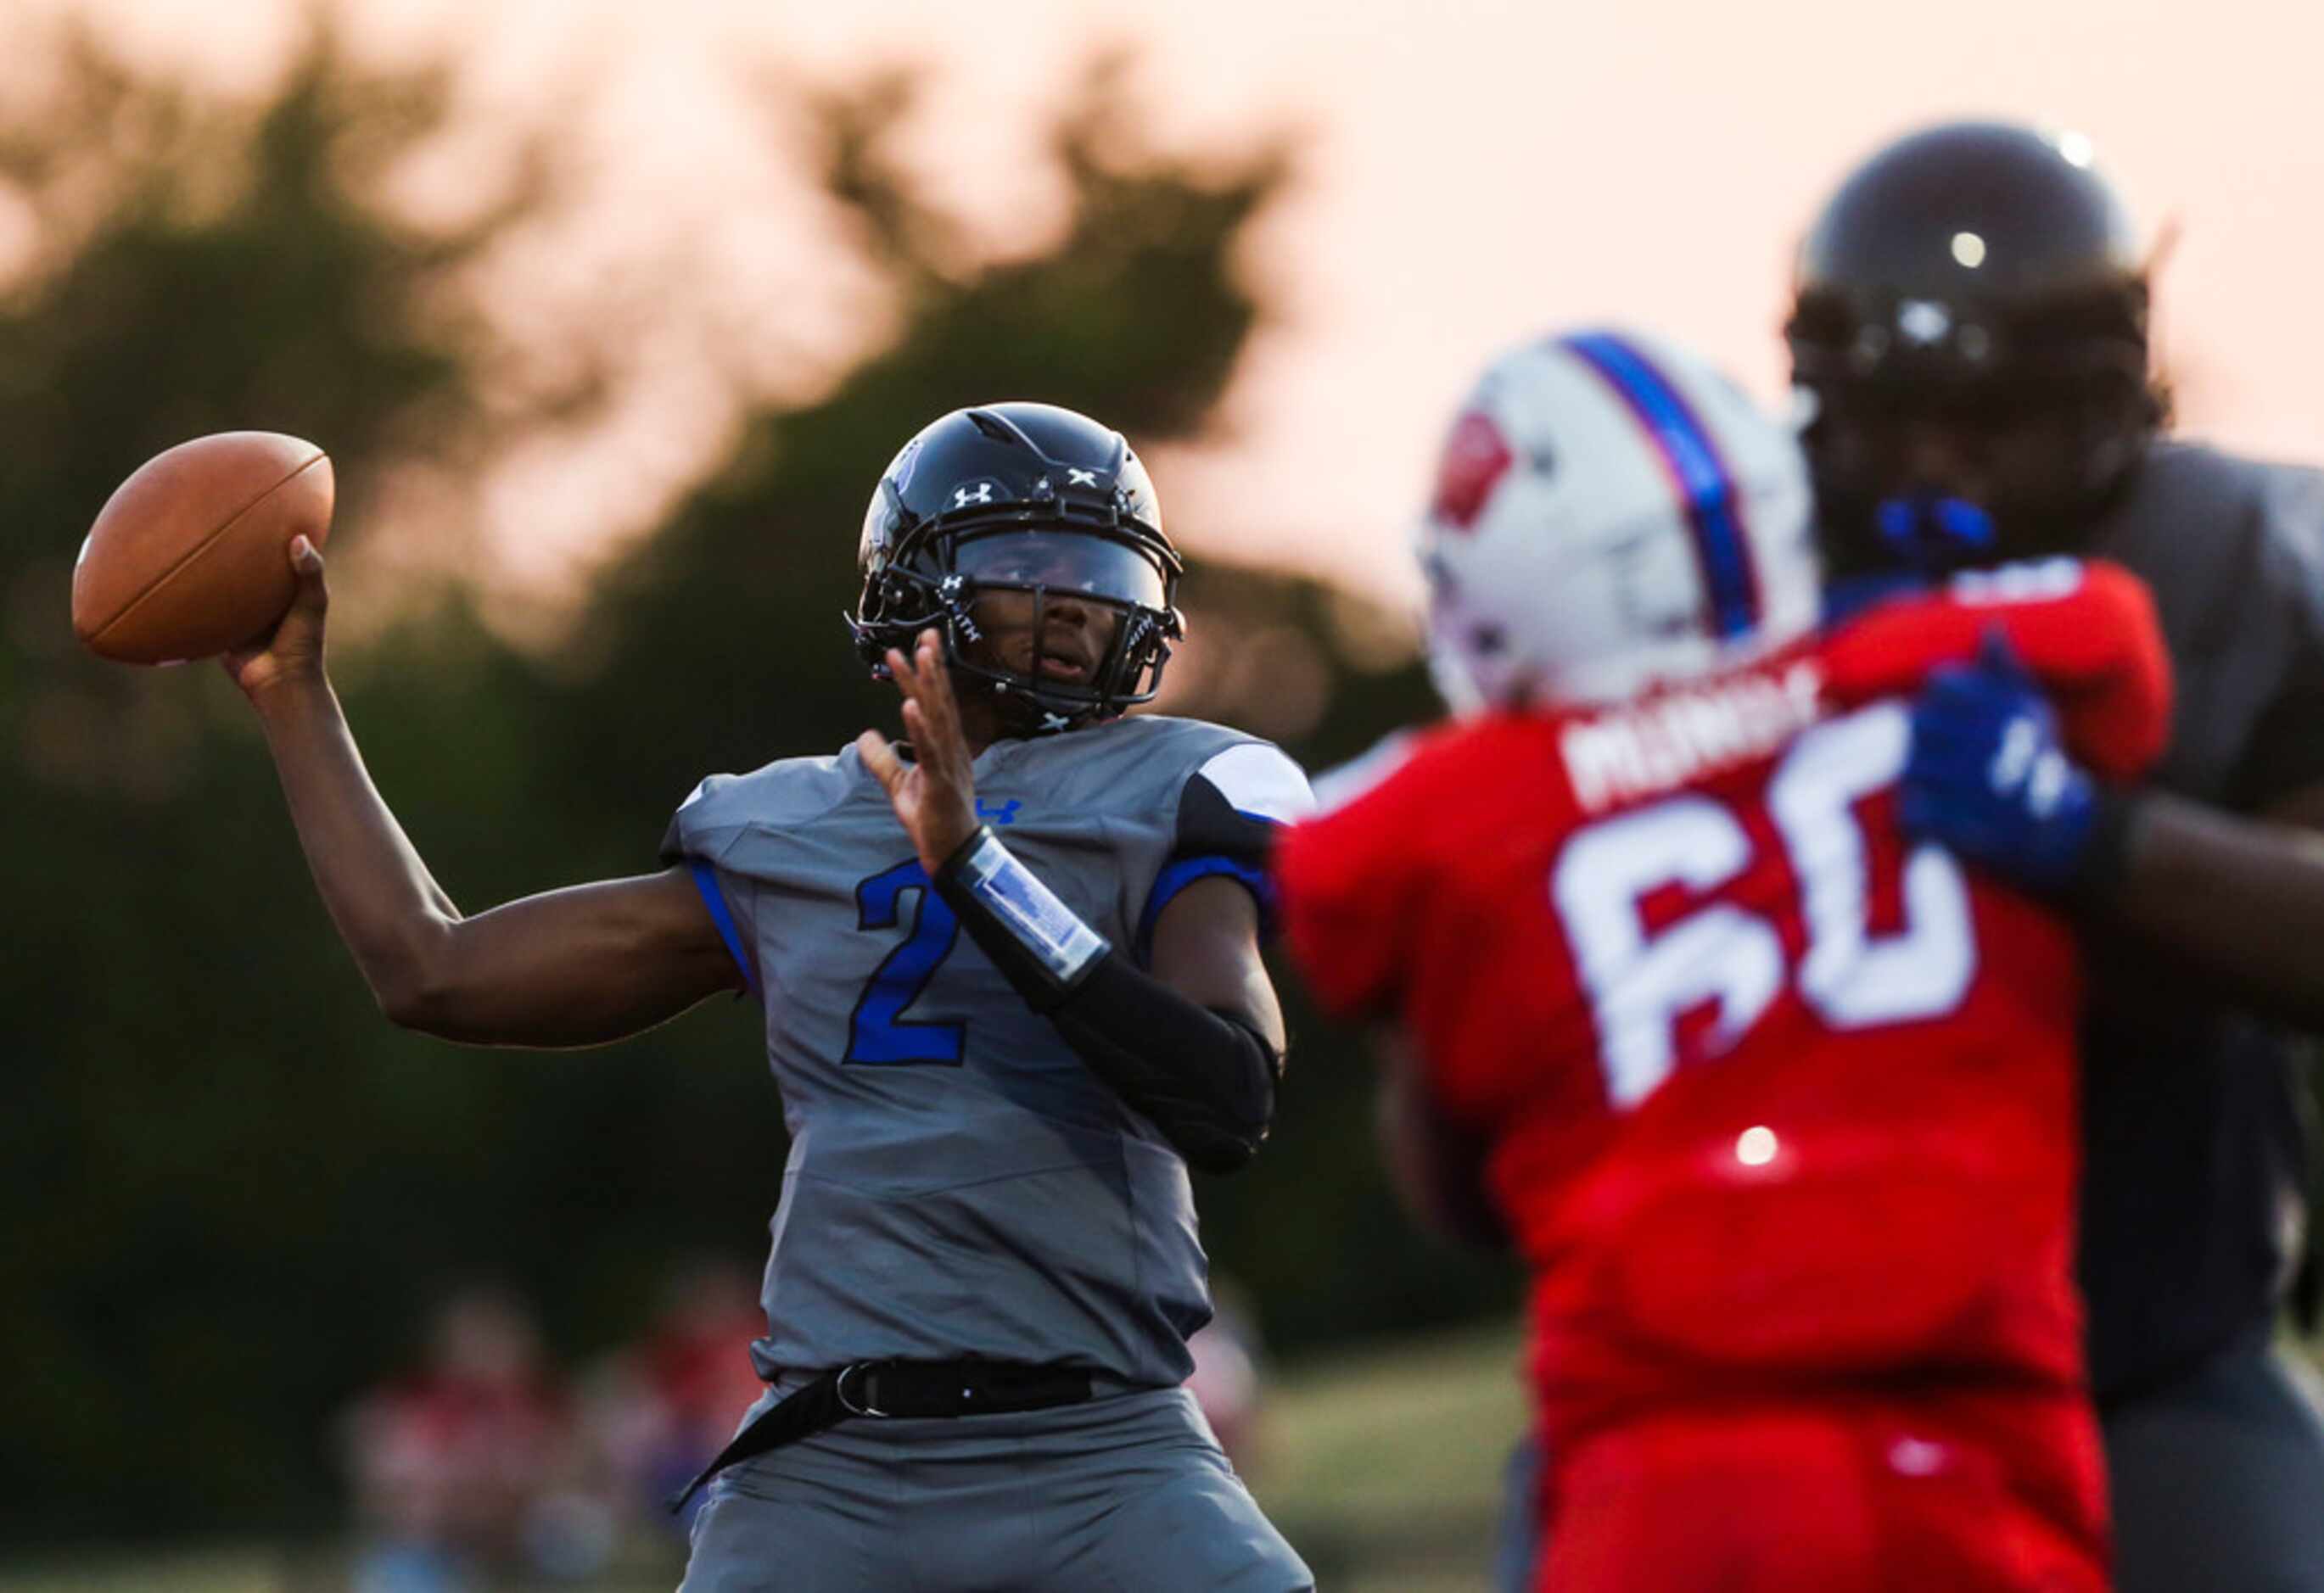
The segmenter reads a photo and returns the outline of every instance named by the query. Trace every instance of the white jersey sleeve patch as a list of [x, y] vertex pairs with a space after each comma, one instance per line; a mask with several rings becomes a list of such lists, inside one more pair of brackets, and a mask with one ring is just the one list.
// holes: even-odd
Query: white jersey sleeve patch
[[1198, 771], [1238, 812], [1279, 824], [1293, 823], [1314, 812], [1315, 799], [1304, 771], [1278, 748], [1265, 742], [1244, 742], [1213, 756]]

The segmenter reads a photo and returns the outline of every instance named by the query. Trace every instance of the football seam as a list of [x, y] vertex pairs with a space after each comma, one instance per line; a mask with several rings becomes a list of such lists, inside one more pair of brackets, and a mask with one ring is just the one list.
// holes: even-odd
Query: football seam
[[85, 640], [93, 646], [125, 621], [179, 573], [217, 546], [242, 519], [283, 486], [328, 457], [327, 451], [319, 451], [312, 457], [255, 495], [199, 543], [189, 550], [165, 570], [159, 574], [110, 620]]

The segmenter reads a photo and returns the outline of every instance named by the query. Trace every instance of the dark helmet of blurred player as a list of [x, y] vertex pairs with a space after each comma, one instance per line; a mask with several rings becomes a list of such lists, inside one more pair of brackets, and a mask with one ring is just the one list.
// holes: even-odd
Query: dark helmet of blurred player
[[[955, 410], [932, 422], [908, 442], [884, 472], [867, 510], [858, 552], [863, 591], [850, 622], [858, 652], [880, 677], [888, 648], [909, 649], [922, 629], [936, 627], [963, 692], [982, 692], [1000, 704], [1004, 724], [1019, 735], [1063, 731], [1111, 717], [1152, 698], [1183, 622], [1174, 603], [1183, 563], [1163, 531], [1157, 499], [1147, 472], [1121, 435], [1075, 411], [1036, 402], [1005, 402]], [[1002, 663], [977, 612], [979, 595], [999, 590], [1032, 595], [1031, 649], [1021, 669]], [[1083, 659], [1056, 653], [1051, 606], [1066, 603], [1110, 609], [1116, 620], [1102, 657]]]
[[1831, 573], [1844, 576], [1906, 563], [1928, 570], [2071, 548], [2093, 513], [2119, 484], [2166, 414], [2161, 391], [2149, 379], [2147, 268], [2125, 206], [2092, 165], [2087, 139], [1999, 124], [1958, 123], [1920, 130], [1878, 151], [1841, 182], [1803, 242], [1787, 339], [1808, 419], [1802, 437], [1812, 465]]
[[1459, 410], [1441, 455], [1436, 486], [1416, 542], [1429, 589], [1429, 660], [1443, 696], [1458, 711], [1611, 702], [1748, 661], [1805, 634], [1817, 618], [1819, 580], [1806, 468], [1794, 437], [1708, 364], [1671, 344], [1642, 335], [1597, 330], [1527, 342], [1489, 364]]

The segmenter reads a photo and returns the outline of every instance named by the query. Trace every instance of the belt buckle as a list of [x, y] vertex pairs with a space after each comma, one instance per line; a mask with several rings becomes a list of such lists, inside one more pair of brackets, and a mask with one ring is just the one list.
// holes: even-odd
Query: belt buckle
[[[877, 1362], [860, 1361], [843, 1367], [835, 1381], [834, 1392], [842, 1408], [853, 1415], [888, 1418], [892, 1414], [872, 1404], [869, 1378]], [[851, 1400], [847, 1393], [847, 1380], [851, 1374], [858, 1374], [864, 1386], [864, 1399], [861, 1405]]]

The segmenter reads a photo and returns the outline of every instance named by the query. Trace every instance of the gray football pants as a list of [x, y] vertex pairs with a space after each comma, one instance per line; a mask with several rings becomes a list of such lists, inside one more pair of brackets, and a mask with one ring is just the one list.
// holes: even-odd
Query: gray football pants
[[945, 1420], [854, 1419], [728, 1469], [693, 1527], [691, 1559], [679, 1593], [1306, 1593], [1314, 1579], [1236, 1477], [1188, 1393], [1174, 1389], [1144, 1391], [1042, 1411]]
[[2205, 1361], [2187, 1376], [2101, 1413], [2116, 1543], [2116, 1572], [2117, 1593], [2324, 1593], [2324, 1422], [2304, 1369], [2298, 1370], [2263, 1338], [2256, 1338]]

